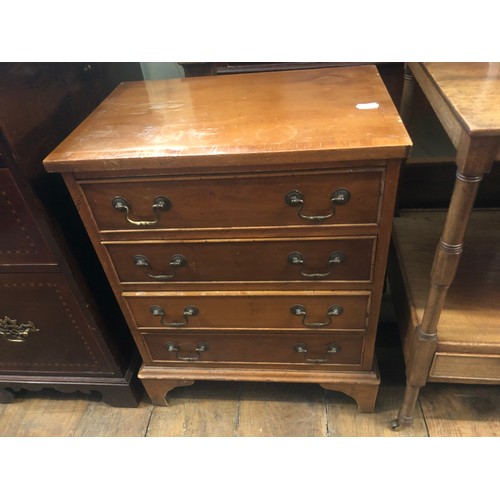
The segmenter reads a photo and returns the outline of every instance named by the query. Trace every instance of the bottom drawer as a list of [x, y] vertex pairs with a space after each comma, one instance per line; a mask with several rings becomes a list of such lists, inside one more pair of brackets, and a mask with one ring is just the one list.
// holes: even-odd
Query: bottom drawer
[[175, 335], [151, 333], [143, 333], [142, 337], [150, 354], [152, 362], [207, 363], [221, 362], [232, 363], [271, 363], [300, 364], [313, 366], [336, 365], [361, 365], [365, 335], [342, 334], [328, 335], [316, 335], [298, 334], [290, 335], [276, 334], [272, 335], [230, 334], [198, 334]]

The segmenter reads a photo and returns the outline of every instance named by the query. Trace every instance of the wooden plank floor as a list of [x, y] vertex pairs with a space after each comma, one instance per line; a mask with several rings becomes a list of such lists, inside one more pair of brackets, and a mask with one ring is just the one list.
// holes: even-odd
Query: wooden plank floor
[[170, 407], [153, 407], [145, 394], [138, 408], [114, 408], [101, 402], [99, 395], [64, 394], [49, 390], [38, 392], [20, 391], [11, 404], [0, 404], [0, 437], [36, 436], [57, 437], [102, 437], [106, 436], [135, 437], [213, 436], [222, 437], [296, 437], [400, 437], [475, 436], [500, 437], [500, 388], [496, 386], [478, 386], [451, 384], [428, 384], [421, 392], [413, 426], [396, 432], [391, 429], [390, 422], [396, 416], [404, 391], [404, 367], [395, 324], [385, 320], [379, 329], [377, 352], [382, 381], [375, 412], [371, 414], [358, 413], [356, 405], [352, 399], [342, 394], [324, 390], [319, 385], [305, 384], [214, 382], [200, 381], [191, 386], [175, 388], [169, 395]]
[[355, 402], [343, 394], [323, 391], [319, 386], [298, 384], [218, 383], [199, 382], [188, 388], [179, 388], [171, 395], [169, 407], [153, 407], [145, 396], [138, 408], [114, 408], [100, 402], [98, 396], [60, 394], [50, 390], [34, 393], [22, 391], [10, 405], [0, 405], [0, 437], [73, 437], [103, 437], [107, 436], [132, 437], [203, 437], [207, 436], [226, 437], [236, 436], [255, 437], [374, 437], [475, 436], [500, 437], [500, 396], [498, 387], [430, 384], [422, 391], [413, 427], [395, 432], [388, 425], [395, 416], [403, 394], [403, 384], [391, 382], [381, 386], [375, 413], [369, 414], [357, 413]]

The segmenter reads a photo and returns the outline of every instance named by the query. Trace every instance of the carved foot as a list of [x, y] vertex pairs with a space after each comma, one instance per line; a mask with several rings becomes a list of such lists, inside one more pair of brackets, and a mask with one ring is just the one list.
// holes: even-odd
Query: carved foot
[[6, 404], [11, 403], [15, 396], [14, 391], [10, 389], [4, 388], [0, 388], [0, 403], [2, 403]]
[[374, 411], [379, 387], [379, 383], [361, 384], [335, 383], [325, 383], [320, 384], [324, 389], [341, 392], [354, 399], [357, 403], [359, 412], [364, 413], [369, 413]]
[[174, 380], [152, 379], [141, 378], [142, 382], [153, 405], [158, 406], [169, 406], [165, 396], [173, 389], [180, 386], [188, 386], [193, 384], [195, 380]]

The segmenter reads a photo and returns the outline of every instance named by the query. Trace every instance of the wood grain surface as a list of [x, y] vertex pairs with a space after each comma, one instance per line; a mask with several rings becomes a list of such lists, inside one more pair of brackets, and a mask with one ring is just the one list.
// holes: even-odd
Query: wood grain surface
[[500, 62], [455, 63], [426, 63], [421, 65], [429, 76], [470, 135], [491, 135], [498, 136], [500, 132]]
[[500, 399], [497, 387], [447, 384], [429, 384], [422, 389], [413, 426], [394, 432], [390, 426], [404, 389], [404, 382], [400, 376], [381, 385], [377, 401], [376, 412], [369, 414], [358, 413], [356, 402], [343, 394], [325, 391], [315, 384], [298, 384], [197, 381], [193, 386], [176, 388], [169, 395], [169, 407], [152, 406], [146, 396], [137, 408], [112, 408], [99, 400], [99, 396], [91, 395], [60, 394], [52, 390], [45, 390], [39, 393], [21, 391], [11, 405], [0, 405], [0, 437], [69, 437], [73, 436], [98, 437], [280, 437], [450, 437], [466, 436], [483, 437], [500, 437]]
[[180, 164], [199, 165], [236, 164], [249, 163], [282, 163], [286, 158], [290, 161], [405, 158], [410, 141], [393, 104], [374, 66], [348, 67], [259, 74], [229, 75], [159, 81], [123, 83], [45, 160], [48, 171], [87, 171], [107, 169], [120, 170], [139, 161], [143, 169]]
[[[497, 312], [500, 298], [500, 212], [496, 210], [489, 211], [474, 211], [471, 216], [466, 235], [462, 259], [453, 284], [450, 288], [438, 327], [438, 351], [455, 352], [469, 352], [500, 353], [500, 317]], [[430, 282], [430, 270], [435, 249], [440, 237], [446, 214], [444, 211], [406, 211], [394, 220], [394, 237], [398, 250], [398, 254], [406, 281], [412, 305], [420, 322]], [[440, 347], [446, 343], [446, 348]]]
[[[372, 411], [380, 381], [373, 363], [373, 350], [400, 162], [407, 154], [410, 141], [375, 66], [362, 67], [145, 82], [121, 85], [44, 163], [50, 171], [62, 172], [127, 320], [144, 361], [140, 376], [153, 402], [163, 406], [165, 392], [194, 380], [317, 382], [325, 389], [343, 391], [359, 400], [360, 411]], [[115, 264], [101, 242], [185, 241], [218, 239], [235, 242], [241, 237], [258, 241], [268, 238], [376, 237], [376, 246], [365, 288], [327, 290], [310, 284], [295, 292], [277, 282], [263, 290], [247, 289], [245, 277], [239, 283], [239, 289], [225, 287], [204, 289], [200, 281], [181, 290], [171, 287], [145, 290], [140, 284], [124, 289], [114, 270]]]

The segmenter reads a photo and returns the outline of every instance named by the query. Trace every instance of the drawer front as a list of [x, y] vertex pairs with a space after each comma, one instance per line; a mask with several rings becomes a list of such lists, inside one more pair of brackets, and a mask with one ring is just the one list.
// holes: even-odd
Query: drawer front
[[52, 373], [73, 375], [99, 372], [103, 374], [114, 373], [108, 364], [101, 349], [97, 343], [94, 333], [88, 326], [62, 277], [55, 273], [38, 273], [33, 275], [21, 274], [2, 274], [0, 282], [0, 373]]
[[168, 242], [162, 241], [142, 243], [107, 243], [106, 247], [113, 263], [119, 279], [122, 283], [158, 283], [209, 282], [298, 281], [371, 282], [376, 237], [360, 237], [350, 239], [342, 238], [298, 240], [278, 240], [198, 241]]
[[429, 375], [429, 380], [436, 381], [449, 381], [477, 383], [500, 383], [500, 355], [494, 355], [466, 354], [440, 353], [436, 353], [434, 359]]
[[364, 339], [362, 335], [343, 334], [315, 335], [294, 334], [290, 335], [270, 334], [259, 336], [258, 341], [252, 335], [238, 334], [218, 334], [202, 333], [185, 335], [177, 333], [171, 334], [153, 334], [147, 333], [142, 335], [153, 362], [202, 363], [232, 362], [237, 363], [288, 363], [312, 368], [327, 365], [349, 365], [360, 366], [362, 361]]
[[19, 190], [9, 171], [5, 169], [0, 169], [0, 266], [4, 266], [35, 264], [45, 264], [56, 263], [37, 226], [30, 209], [29, 205]]
[[195, 328], [212, 329], [252, 329], [256, 331], [273, 329], [321, 331], [342, 329], [364, 331], [366, 327], [370, 296], [368, 292], [335, 293], [329, 292], [287, 293], [271, 292], [265, 294], [257, 292], [202, 292], [196, 293], [149, 294], [148, 296], [132, 296], [126, 293], [124, 295], [139, 328], [169, 328], [190, 330]]
[[82, 182], [81, 185], [100, 231], [125, 230], [144, 230], [154, 234], [154, 229], [224, 228], [356, 224], [374, 224], [378, 223], [384, 169], [378, 168], [369, 170], [355, 170], [300, 174], [262, 174], [257, 177], [245, 176], [221, 177], [140, 179], [104, 182]]

